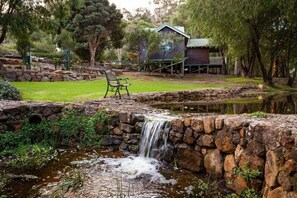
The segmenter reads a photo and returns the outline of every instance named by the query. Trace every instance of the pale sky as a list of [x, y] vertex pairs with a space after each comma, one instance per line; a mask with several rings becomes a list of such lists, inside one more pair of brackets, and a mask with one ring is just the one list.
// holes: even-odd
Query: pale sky
[[132, 12], [136, 9], [140, 7], [148, 8], [151, 11], [153, 11], [153, 7], [152, 0], [109, 0], [110, 3], [114, 3], [117, 7], [118, 9], [122, 9], [125, 8], [129, 11]]

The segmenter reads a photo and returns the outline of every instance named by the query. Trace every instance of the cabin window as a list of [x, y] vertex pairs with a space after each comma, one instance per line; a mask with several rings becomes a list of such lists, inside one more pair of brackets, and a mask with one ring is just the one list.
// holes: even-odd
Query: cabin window
[[161, 50], [164, 51], [172, 51], [173, 49], [173, 43], [171, 42], [162, 42], [161, 45]]

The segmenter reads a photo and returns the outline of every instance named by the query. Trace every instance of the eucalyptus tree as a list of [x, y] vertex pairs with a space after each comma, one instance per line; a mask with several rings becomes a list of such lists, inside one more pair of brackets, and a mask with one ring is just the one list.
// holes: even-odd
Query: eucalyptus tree
[[37, 2], [33, 0], [1, 0], [0, 3], [0, 45], [4, 40], [8, 32], [10, 32], [13, 34], [18, 34], [25, 33], [31, 31], [34, 27], [34, 7], [37, 6]]
[[110, 43], [117, 48], [122, 46], [121, 40], [123, 39], [124, 33], [122, 29], [124, 27], [121, 25], [122, 15], [119, 11], [114, 4], [109, 4], [108, 0], [85, 0], [83, 7], [74, 15], [72, 22], [73, 32], [75, 40], [79, 43], [83, 45], [87, 45], [90, 53], [90, 65], [93, 66], [95, 65], [95, 61], [96, 53], [98, 46], [105, 47]]
[[191, 24], [191, 18], [188, 12], [188, 9], [187, 4], [181, 3], [183, 4], [178, 5], [177, 9], [171, 14], [169, 20], [171, 25], [177, 26], [181, 26], [185, 27], [187, 34], [191, 35], [192, 38], [199, 38], [201, 34], [197, 26]]
[[153, 4], [155, 5], [155, 11], [154, 9], [155, 15], [155, 19], [154, 19], [156, 24], [160, 25], [166, 22], [169, 22], [170, 20], [170, 16], [174, 14], [177, 10], [178, 6], [186, 2], [185, 0], [153, 0]]
[[151, 52], [155, 50], [159, 47], [160, 40], [160, 36], [154, 31], [151, 29], [155, 26], [152, 24], [142, 20], [138, 20], [128, 24], [126, 28], [125, 41], [126, 48], [128, 52], [136, 54], [138, 58], [138, 63], [141, 63], [142, 59], [146, 59], [150, 52]]
[[[293, 8], [296, 7], [296, 1], [292, 0], [285, 1], [269, 0], [235, 0], [231, 1], [227, 0], [188, 0], [188, 8], [191, 10], [192, 24], [200, 28], [201, 32], [205, 35], [212, 38], [219, 45], [226, 45], [229, 53], [235, 57], [240, 57], [242, 65], [242, 69], [247, 73], [251, 72], [256, 63], [259, 67], [264, 82], [268, 84], [273, 84], [272, 79], [275, 68], [281, 68], [284, 62], [283, 56], [285, 53], [288, 59], [288, 51], [292, 52], [293, 46], [295, 49], [296, 37], [296, 20], [292, 20], [296, 15]], [[291, 72], [287, 72], [286, 76]]]

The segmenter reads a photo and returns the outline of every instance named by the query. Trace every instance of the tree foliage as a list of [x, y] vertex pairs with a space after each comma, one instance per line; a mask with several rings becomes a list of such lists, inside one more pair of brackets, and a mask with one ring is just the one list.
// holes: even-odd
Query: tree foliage
[[[218, 45], [227, 46], [229, 54], [240, 59], [241, 65], [244, 71], [252, 76], [253, 67], [258, 66], [265, 83], [272, 84], [272, 77], [280, 75], [290, 77], [291, 71], [296, 71], [291, 65], [295, 65], [296, 57], [292, 56], [293, 51], [296, 51], [297, 45], [297, 21], [293, 19], [297, 14], [293, 9], [297, 6], [297, 2], [293, 0], [284, 1], [270, 0], [261, 1], [257, 0], [236, 0], [232, 1], [224, 0], [188, 0], [188, 8], [191, 12], [191, 20], [193, 25], [200, 29], [204, 36], [211, 37]], [[293, 72], [293, 76], [297, 74]]]
[[170, 15], [170, 20], [169, 18], [170, 24], [171, 24], [175, 26], [181, 26], [185, 27], [187, 34], [191, 35], [192, 38], [199, 38], [201, 33], [200, 32], [197, 26], [193, 26], [191, 23], [191, 18], [188, 12], [188, 9], [187, 4], [186, 4], [183, 3], [178, 6], [173, 14]]
[[153, 0], [153, 4], [154, 3], [156, 8], [155, 8], [154, 12], [155, 11], [154, 15], [155, 19], [154, 20], [156, 24], [160, 25], [162, 24], [170, 21], [170, 16], [174, 13], [175, 13], [179, 5], [185, 3], [185, 0]]
[[122, 45], [121, 41], [124, 35], [122, 28], [124, 27], [121, 24], [122, 15], [113, 3], [111, 6], [107, 0], [86, 0], [83, 7], [76, 12], [72, 21], [72, 25], [74, 37], [77, 42], [82, 46], [86, 46], [87, 44], [90, 54], [90, 65], [93, 66], [95, 65], [96, 52], [98, 48], [104, 49], [107, 45], [111, 43], [114, 47], [119, 47]]
[[126, 29], [125, 42], [127, 50], [131, 53], [135, 53], [137, 55], [139, 64], [141, 61], [141, 57], [142, 55], [144, 60], [146, 57], [151, 52], [155, 50], [159, 47], [160, 41], [160, 36], [155, 32], [150, 29], [153, 27], [153, 24], [146, 22], [142, 20], [138, 20], [140, 21], [135, 21], [129, 25]]

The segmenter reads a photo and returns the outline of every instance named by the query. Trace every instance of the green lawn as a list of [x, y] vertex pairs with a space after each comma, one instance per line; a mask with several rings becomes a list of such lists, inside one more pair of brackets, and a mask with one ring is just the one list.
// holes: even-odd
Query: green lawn
[[[106, 89], [106, 82], [105, 78], [101, 78], [103, 79], [92, 81], [70, 82], [15, 82], [12, 84], [19, 88], [23, 95], [23, 99], [27, 100], [44, 101], [63, 102], [84, 101], [96, 99], [101, 98], [104, 96]], [[154, 78], [155, 77], [132, 76], [128, 76], [130, 80], [128, 81], [132, 84], [129, 88], [130, 93], [151, 92], [173, 91], [182, 90], [192, 90], [206, 88], [220, 88], [233, 86], [229, 83], [221, 83], [215, 82], [211, 83], [202, 83], [198, 81], [193, 80]]]

